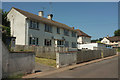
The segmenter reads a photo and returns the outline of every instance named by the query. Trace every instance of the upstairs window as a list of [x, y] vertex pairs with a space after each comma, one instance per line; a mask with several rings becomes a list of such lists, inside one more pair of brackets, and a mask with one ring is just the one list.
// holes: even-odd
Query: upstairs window
[[30, 20], [30, 28], [35, 29], [39, 29], [39, 23], [34, 21]]
[[69, 36], [69, 31], [64, 29], [64, 35]]
[[39, 22], [37, 22], [37, 29], [39, 29]]
[[76, 32], [72, 32], [72, 37], [76, 37]]
[[45, 31], [47, 32], [51, 32], [52, 34], [52, 26], [48, 25], [45, 24]]
[[57, 27], [57, 33], [60, 34], [60, 28]]

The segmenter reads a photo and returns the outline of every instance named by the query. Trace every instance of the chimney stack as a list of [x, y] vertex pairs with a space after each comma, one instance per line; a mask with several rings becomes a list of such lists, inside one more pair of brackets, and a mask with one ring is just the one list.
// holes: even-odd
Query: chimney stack
[[38, 14], [39, 16], [43, 17], [44, 16], [43, 11], [39, 11]]
[[53, 14], [49, 14], [48, 17], [48, 19], [52, 20]]
[[71, 28], [74, 29], [74, 27]]

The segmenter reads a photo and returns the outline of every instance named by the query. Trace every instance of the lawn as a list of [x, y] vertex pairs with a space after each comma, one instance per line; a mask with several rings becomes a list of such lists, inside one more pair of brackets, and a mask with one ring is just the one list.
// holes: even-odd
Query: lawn
[[48, 65], [49, 66], [56, 67], [56, 60], [51, 59], [41, 58], [35, 57], [35, 62], [37, 62], [41, 64]]
[[[23, 74], [18, 74], [16, 75], [10, 76], [7, 78], [21, 78], [25, 75]], [[7, 79], [6, 78], [6, 80], [7, 80]]]
[[120, 47], [116, 50], [119, 52], [120, 52]]

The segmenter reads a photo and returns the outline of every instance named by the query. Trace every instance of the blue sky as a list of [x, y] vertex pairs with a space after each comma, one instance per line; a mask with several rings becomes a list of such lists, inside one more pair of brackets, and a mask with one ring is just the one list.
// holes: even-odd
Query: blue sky
[[[114, 35], [114, 31], [118, 29], [118, 3], [116, 2], [54, 2], [50, 3], [46, 2], [6, 2], [2, 3], [2, 9], [3, 7], [4, 11], [8, 11], [12, 8], [10, 7], [15, 7], [29, 12], [34, 14], [38, 14], [38, 10], [39, 11], [43, 10], [43, 6], [44, 8], [44, 17], [47, 17], [48, 14], [53, 13], [53, 20], [63, 23], [71, 27], [73, 27], [73, 26], [77, 29], [79, 29], [91, 36], [92, 36], [92, 39], [96, 39], [102, 37], [106, 37], [107, 35], [112, 36]], [[51, 7], [50, 5], [51, 3]]]

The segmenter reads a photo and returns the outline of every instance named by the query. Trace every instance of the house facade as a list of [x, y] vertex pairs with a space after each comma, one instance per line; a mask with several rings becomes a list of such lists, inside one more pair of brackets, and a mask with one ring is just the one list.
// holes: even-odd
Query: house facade
[[77, 33], [76, 35], [77, 31], [76, 30], [64, 24], [57, 22], [53, 20], [52, 19], [53, 15], [52, 14], [48, 15], [48, 18], [44, 18], [43, 15], [44, 17], [43, 11], [41, 11], [40, 10], [39, 15], [37, 15], [21, 10], [13, 7], [9, 12], [7, 16], [10, 22], [11, 32], [11, 36], [16, 37], [16, 43], [14, 44], [19, 45], [34, 45], [43, 46], [60, 47], [65, 47], [76, 48], [77, 46]]
[[78, 29], [76, 29], [77, 33], [77, 43], [78, 45], [83, 44], [91, 43], [91, 36], [90, 36], [82, 31]]
[[112, 37], [105, 37], [101, 40], [101, 44], [102, 43], [109, 45], [113, 47], [120, 47], [119, 43], [120, 45], [120, 36], [114, 36]]

